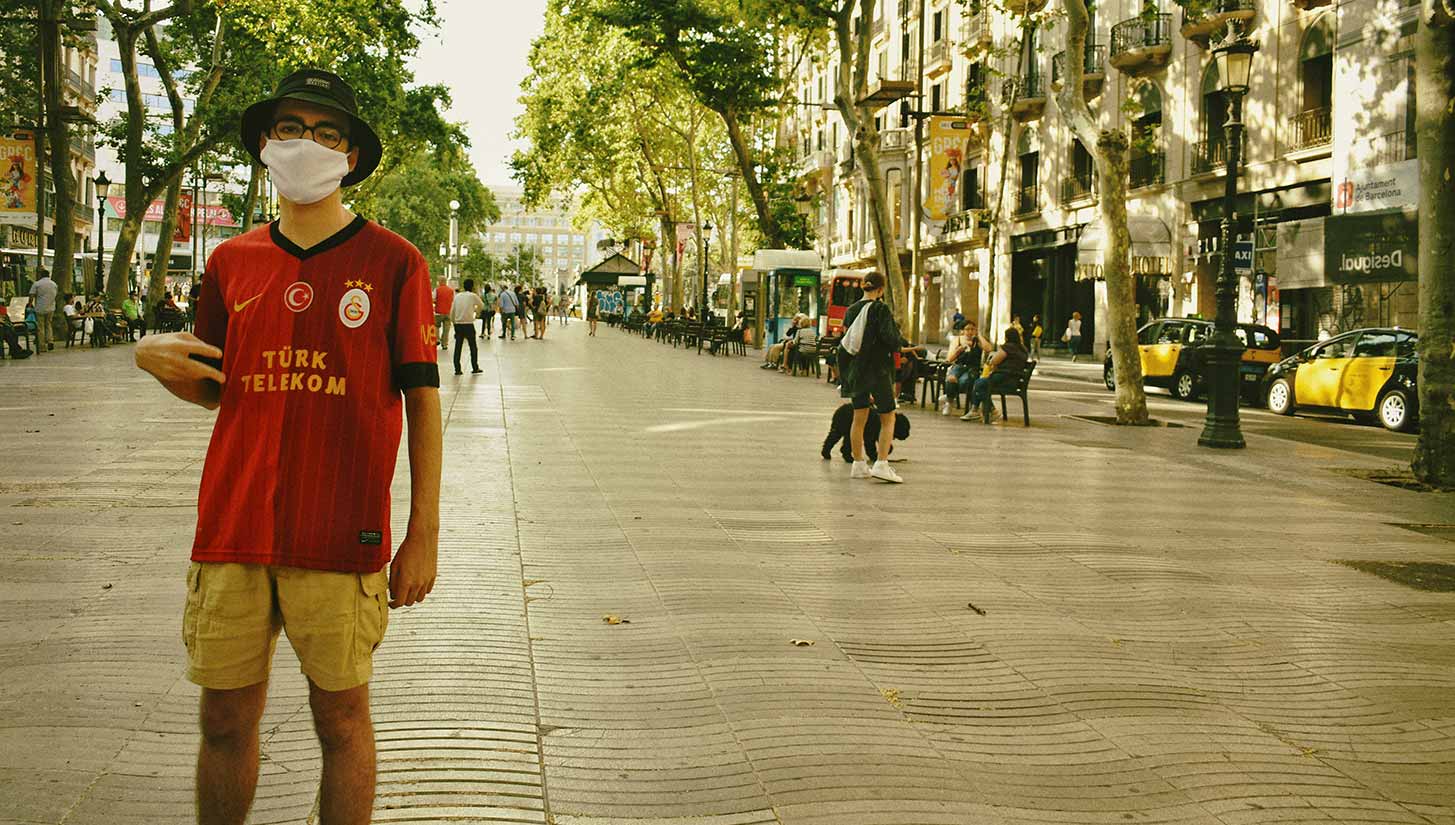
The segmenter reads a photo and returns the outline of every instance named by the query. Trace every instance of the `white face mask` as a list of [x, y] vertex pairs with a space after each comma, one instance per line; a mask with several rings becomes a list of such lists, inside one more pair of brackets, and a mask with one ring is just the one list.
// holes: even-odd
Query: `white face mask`
[[341, 180], [350, 172], [347, 154], [320, 145], [309, 137], [290, 140], [269, 140], [260, 152], [260, 157], [280, 195], [290, 201], [299, 204], [311, 204], [326, 198], [339, 188]]

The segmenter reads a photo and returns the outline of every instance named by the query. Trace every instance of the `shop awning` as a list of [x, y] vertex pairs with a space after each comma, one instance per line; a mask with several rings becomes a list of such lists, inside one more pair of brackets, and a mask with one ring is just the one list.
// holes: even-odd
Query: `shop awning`
[[[1172, 243], [1170, 230], [1160, 218], [1145, 216], [1128, 216], [1128, 227], [1131, 240], [1132, 271], [1137, 274], [1152, 275], [1171, 274]], [[1103, 251], [1107, 243], [1104, 227], [1099, 219], [1086, 225], [1077, 243], [1077, 257], [1078, 273], [1083, 277], [1099, 277]]]

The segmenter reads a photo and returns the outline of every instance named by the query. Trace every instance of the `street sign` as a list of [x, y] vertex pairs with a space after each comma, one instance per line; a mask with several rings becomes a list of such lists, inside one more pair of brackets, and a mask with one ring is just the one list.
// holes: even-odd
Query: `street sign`
[[1251, 239], [1239, 239], [1233, 243], [1234, 259], [1234, 271], [1245, 274], [1251, 274], [1253, 270], [1254, 252], [1254, 245]]

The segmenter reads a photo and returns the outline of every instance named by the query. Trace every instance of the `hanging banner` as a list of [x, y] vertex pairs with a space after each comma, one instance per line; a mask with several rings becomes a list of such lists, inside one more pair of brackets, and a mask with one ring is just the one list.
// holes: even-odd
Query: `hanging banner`
[[683, 254], [687, 243], [692, 240], [695, 234], [696, 228], [695, 224], [682, 222], [675, 224], [676, 242], [676, 250], [679, 257]]
[[3, 177], [0, 181], [0, 223], [18, 223], [35, 224], [37, 174], [33, 133], [17, 132], [0, 138], [0, 169], [4, 170]]
[[184, 191], [179, 194], [177, 213], [173, 236], [173, 243], [190, 243], [193, 218], [193, 198], [190, 192]]
[[924, 209], [925, 218], [934, 222], [944, 221], [949, 214], [959, 211], [960, 197], [960, 187], [964, 164], [966, 143], [970, 133], [970, 125], [966, 119], [949, 116], [936, 116], [928, 118], [928, 132], [929, 140], [928, 191]]

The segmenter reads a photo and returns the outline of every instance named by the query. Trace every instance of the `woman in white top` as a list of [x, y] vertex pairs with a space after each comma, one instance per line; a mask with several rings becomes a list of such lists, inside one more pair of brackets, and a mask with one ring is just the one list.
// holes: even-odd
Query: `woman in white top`
[[1074, 364], [1081, 346], [1082, 336], [1082, 320], [1079, 312], [1073, 312], [1061, 339], [1068, 343], [1068, 350]]

